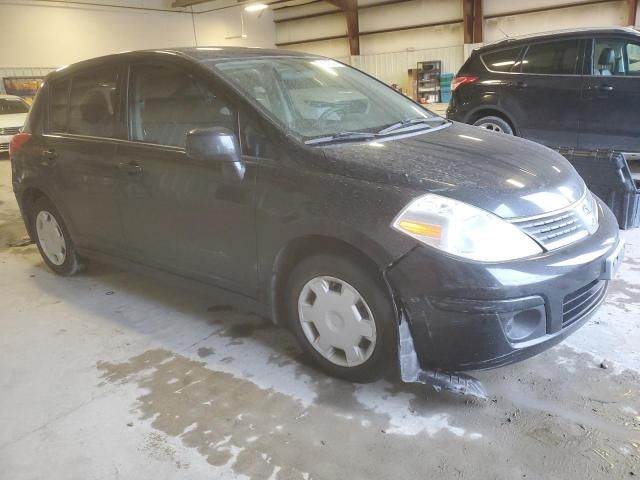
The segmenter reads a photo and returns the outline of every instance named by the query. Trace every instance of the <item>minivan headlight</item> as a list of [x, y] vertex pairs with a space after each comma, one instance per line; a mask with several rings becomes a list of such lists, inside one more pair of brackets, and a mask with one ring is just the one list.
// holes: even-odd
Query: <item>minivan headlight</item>
[[425, 244], [439, 249], [453, 255], [482, 262], [497, 262], [518, 259], [541, 253], [542, 249], [536, 242], [517, 227], [491, 213], [463, 202], [434, 194], [426, 194], [411, 201], [392, 222], [391, 227]]

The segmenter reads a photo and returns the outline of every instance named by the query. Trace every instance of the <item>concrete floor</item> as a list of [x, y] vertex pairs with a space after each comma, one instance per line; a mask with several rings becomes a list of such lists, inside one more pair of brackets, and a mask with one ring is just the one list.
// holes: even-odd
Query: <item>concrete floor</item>
[[0, 163], [0, 479], [201, 479], [205, 478], [302, 479], [426, 478], [537, 479], [618, 479], [640, 474], [640, 230], [625, 232], [629, 253], [604, 307], [584, 328], [558, 347], [523, 363], [478, 375], [491, 395], [490, 401], [478, 401], [392, 381], [355, 385], [328, 378], [305, 365], [290, 335], [253, 316], [216, 307], [203, 298], [109, 267], [93, 265], [79, 277], [58, 278], [45, 268], [34, 245], [7, 247], [25, 235], [10, 188], [10, 164], [5, 158]]

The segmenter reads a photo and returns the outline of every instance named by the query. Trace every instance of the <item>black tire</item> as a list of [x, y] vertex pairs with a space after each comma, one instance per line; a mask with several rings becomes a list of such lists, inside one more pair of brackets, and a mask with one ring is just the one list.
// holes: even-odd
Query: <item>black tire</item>
[[493, 131], [510, 135], [514, 135], [513, 129], [507, 121], [502, 118], [495, 116], [486, 116], [480, 118], [473, 123], [473, 125]]
[[[70, 235], [62, 218], [55, 206], [47, 197], [39, 197], [33, 204], [30, 211], [31, 231], [35, 237], [34, 240], [44, 261], [51, 270], [55, 273], [62, 276], [71, 276], [77, 274], [85, 266], [82, 260], [77, 254]], [[36, 223], [40, 212], [46, 212], [54, 217], [61, 231], [65, 246], [65, 258], [63, 263], [59, 265], [54, 264], [46, 255], [39, 237]]]
[[[317, 254], [306, 258], [293, 268], [289, 276], [285, 292], [286, 312], [288, 323], [304, 352], [314, 365], [329, 375], [358, 383], [368, 383], [378, 379], [397, 366], [396, 352], [397, 348], [397, 321], [394, 307], [388, 291], [379, 273], [375, 268], [367, 268], [347, 257], [328, 254]], [[315, 350], [302, 329], [298, 308], [298, 301], [304, 287], [312, 279], [321, 276], [330, 276], [344, 281], [357, 290], [371, 311], [376, 330], [376, 340], [369, 358], [361, 365], [349, 367], [336, 365]]]

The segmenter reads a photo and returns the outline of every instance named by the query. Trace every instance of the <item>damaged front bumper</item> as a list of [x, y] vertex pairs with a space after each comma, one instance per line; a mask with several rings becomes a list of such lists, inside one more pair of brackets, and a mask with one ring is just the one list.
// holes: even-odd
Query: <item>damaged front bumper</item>
[[[446, 255], [426, 247], [419, 246], [392, 265], [386, 272], [386, 278], [399, 304], [400, 313], [399, 350], [403, 381], [436, 384], [448, 389], [481, 394], [481, 386], [476, 385], [473, 378], [459, 374], [444, 373], [494, 368], [529, 358], [557, 344], [587, 321], [604, 301], [608, 285], [623, 255], [623, 243], [618, 234], [617, 222], [609, 210], [601, 207], [599, 228], [593, 235], [566, 247], [523, 260], [490, 264], [470, 261]], [[415, 365], [410, 358], [412, 349], [415, 353]]]

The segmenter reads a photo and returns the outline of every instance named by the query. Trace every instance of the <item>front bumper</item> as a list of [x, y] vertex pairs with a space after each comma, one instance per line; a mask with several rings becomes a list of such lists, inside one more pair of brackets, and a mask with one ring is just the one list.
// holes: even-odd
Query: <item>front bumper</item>
[[616, 219], [600, 201], [600, 226], [593, 235], [571, 245], [527, 259], [501, 263], [479, 263], [453, 257], [426, 247], [417, 247], [393, 265], [387, 272], [387, 277], [400, 303], [409, 323], [417, 355], [422, 368], [460, 371], [493, 368], [528, 358], [558, 343], [586, 322], [604, 300], [610, 279], [622, 254]]

